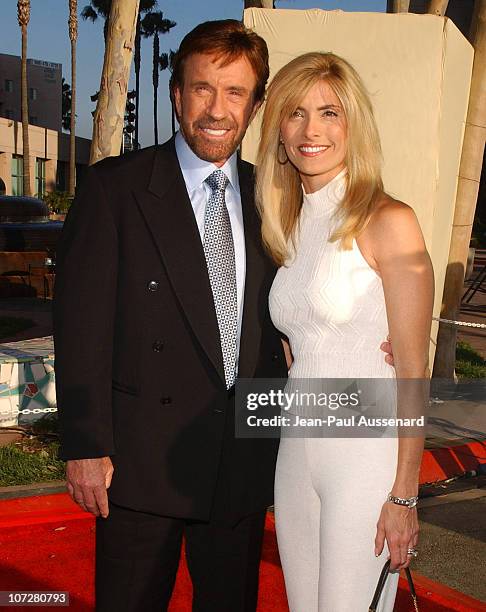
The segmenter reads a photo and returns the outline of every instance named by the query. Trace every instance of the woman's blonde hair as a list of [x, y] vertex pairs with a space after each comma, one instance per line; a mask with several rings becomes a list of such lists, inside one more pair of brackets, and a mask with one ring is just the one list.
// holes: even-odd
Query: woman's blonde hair
[[341, 240], [342, 249], [351, 249], [353, 240], [366, 226], [373, 206], [383, 193], [383, 185], [381, 177], [381, 146], [370, 99], [358, 74], [347, 61], [331, 53], [311, 52], [295, 58], [280, 70], [270, 83], [262, 124], [261, 137], [257, 160], [256, 200], [262, 220], [262, 232], [263, 240], [271, 256], [278, 265], [283, 265], [289, 256], [289, 244], [293, 243], [303, 198], [301, 180], [298, 171], [290, 162], [283, 164], [278, 162], [281, 122], [292, 114], [315, 83], [324, 81], [330, 86], [342, 105], [347, 124], [346, 191], [341, 207], [341, 222], [331, 237], [331, 241]]

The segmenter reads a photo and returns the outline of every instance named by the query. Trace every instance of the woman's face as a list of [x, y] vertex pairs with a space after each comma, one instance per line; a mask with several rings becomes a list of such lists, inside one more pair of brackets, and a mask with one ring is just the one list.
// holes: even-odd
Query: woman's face
[[320, 81], [312, 87], [291, 115], [283, 120], [280, 127], [280, 132], [289, 161], [298, 169], [306, 193], [311, 193], [318, 190], [329, 182], [344, 169], [347, 146], [347, 124], [343, 109], [336, 95], [326, 81]]

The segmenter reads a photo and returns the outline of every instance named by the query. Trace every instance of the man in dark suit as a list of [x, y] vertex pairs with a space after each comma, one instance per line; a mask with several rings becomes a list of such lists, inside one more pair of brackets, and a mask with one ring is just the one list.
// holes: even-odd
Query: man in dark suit
[[253, 196], [253, 168], [235, 155], [248, 125], [263, 100], [268, 73], [268, 54], [265, 41], [238, 22], [230, 20], [201, 24], [184, 38], [175, 61], [171, 89], [181, 129], [168, 143], [116, 158], [108, 158], [91, 167], [67, 218], [57, 253], [57, 273], [54, 312], [57, 392], [62, 441], [61, 456], [67, 460], [68, 488], [75, 502], [97, 517], [96, 599], [98, 611], [148, 611], [166, 609], [171, 595], [184, 534], [187, 560], [194, 587], [194, 610], [232, 612], [255, 610], [265, 510], [272, 501], [277, 440], [236, 439], [234, 429], [234, 378], [285, 377], [286, 365], [279, 336], [270, 321], [267, 300], [275, 269], [263, 251]]

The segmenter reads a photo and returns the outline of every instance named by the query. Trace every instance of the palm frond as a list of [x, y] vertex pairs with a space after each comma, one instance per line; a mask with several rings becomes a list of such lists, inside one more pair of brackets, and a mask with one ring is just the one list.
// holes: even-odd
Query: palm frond
[[162, 53], [159, 57], [159, 69], [160, 71], [165, 70], [169, 67], [169, 55], [166, 53]]
[[82, 19], [86, 20], [90, 20], [94, 23], [97, 19], [98, 18], [98, 14], [96, 12], [90, 5], [87, 5], [82, 9], [81, 14]]
[[164, 34], [169, 32], [171, 28], [176, 27], [177, 23], [169, 19], [163, 19], [160, 21], [159, 28], [159, 32]]
[[139, 9], [140, 14], [144, 14], [157, 8], [158, 4], [158, 0], [140, 0]]
[[91, 0], [91, 4], [100, 17], [106, 18], [105, 19], [109, 17], [111, 6], [112, 0]]
[[163, 18], [163, 14], [162, 11], [152, 11], [147, 13], [146, 13], [141, 22], [141, 33], [144, 38], [148, 38], [152, 36], [156, 33], [166, 34], [171, 28], [177, 26], [176, 22]]

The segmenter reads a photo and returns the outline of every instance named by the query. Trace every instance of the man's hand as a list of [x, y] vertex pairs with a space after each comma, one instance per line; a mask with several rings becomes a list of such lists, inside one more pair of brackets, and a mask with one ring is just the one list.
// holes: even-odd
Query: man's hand
[[394, 360], [392, 346], [390, 337], [389, 334], [387, 337], [387, 341], [382, 343], [379, 348], [386, 353], [385, 358], [386, 363], [390, 364], [390, 365], [394, 366]]
[[75, 502], [84, 510], [98, 516], [107, 517], [109, 513], [107, 490], [110, 486], [114, 469], [110, 457], [74, 460], [68, 460], [66, 469], [67, 487], [70, 495]]

